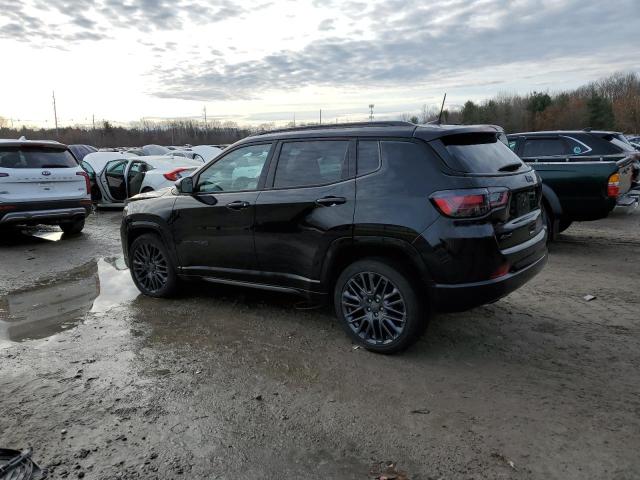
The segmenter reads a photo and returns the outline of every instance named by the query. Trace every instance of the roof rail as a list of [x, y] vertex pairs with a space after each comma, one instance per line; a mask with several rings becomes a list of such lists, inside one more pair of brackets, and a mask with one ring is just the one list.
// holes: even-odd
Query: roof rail
[[330, 124], [324, 124], [295, 127], [290, 127], [265, 131], [254, 134], [257, 135], [268, 135], [266, 134], [294, 131], [319, 130], [341, 128], [374, 127], [410, 126], [415, 127], [416, 125], [410, 122], [400, 121], [376, 121], [372, 122], [353, 122]]

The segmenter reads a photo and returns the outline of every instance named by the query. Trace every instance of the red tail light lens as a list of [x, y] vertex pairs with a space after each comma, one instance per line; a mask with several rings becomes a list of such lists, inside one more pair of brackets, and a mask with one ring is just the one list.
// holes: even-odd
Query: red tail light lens
[[502, 188], [495, 189], [478, 189], [447, 191], [437, 192], [431, 196], [431, 200], [437, 208], [443, 215], [454, 218], [468, 218], [484, 216], [492, 210], [504, 207], [508, 204], [509, 196], [509, 190]]
[[615, 173], [610, 176], [608, 180], [607, 193], [608, 197], [613, 198], [618, 198], [620, 191], [619, 187], [620, 181], [620, 175], [617, 173]]
[[510, 270], [510, 266], [508, 263], [504, 263], [494, 271], [490, 277], [490, 279], [495, 279], [503, 276], [508, 274]]
[[91, 194], [91, 182], [89, 176], [86, 172], [76, 172], [76, 175], [81, 176], [83, 176], [85, 180], [86, 192], [87, 194]]
[[181, 177], [180, 173], [188, 169], [186, 168], [177, 168], [173, 170], [162, 175], [169, 181], [174, 181], [174, 182], [181, 178]]

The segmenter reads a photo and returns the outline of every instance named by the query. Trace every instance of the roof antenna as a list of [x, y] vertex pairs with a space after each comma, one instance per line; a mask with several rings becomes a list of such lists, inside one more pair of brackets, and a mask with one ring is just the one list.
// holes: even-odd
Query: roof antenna
[[442, 116], [445, 102], [446, 100], [447, 93], [445, 92], [441, 107], [441, 109], [439, 115], [437, 124], [440, 125], [441, 123]]

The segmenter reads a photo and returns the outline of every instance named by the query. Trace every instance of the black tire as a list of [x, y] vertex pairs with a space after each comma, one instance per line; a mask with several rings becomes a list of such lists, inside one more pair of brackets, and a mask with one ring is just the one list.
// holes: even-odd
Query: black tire
[[564, 232], [564, 231], [568, 229], [573, 222], [569, 220], [560, 220], [558, 228], [558, 233]]
[[346, 332], [354, 342], [373, 352], [389, 354], [401, 351], [417, 341], [426, 326], [425, 307], [420, 300], [415, 288], [411, 285], [410, 276], [402, 270], [392, 266], [383, 259], [372, 258], [357, 261], [346, 268], [339, 277], [334, 288], [334, 304], [336, 314]]
[[80, 234], [83, 229], [85, 225], [85, 217], [67, 222], [60, 223], [60, 227], [65, 235], [76, 235]]
[[129, 263], [131, 276], [138, 289], [145, 295], [159, 298], [172, 296], [176, 292], [178, 285], [178, 279], [174, 265], [162, 240], [156, 234], [144, 234], [135, 239], [129, 249]]

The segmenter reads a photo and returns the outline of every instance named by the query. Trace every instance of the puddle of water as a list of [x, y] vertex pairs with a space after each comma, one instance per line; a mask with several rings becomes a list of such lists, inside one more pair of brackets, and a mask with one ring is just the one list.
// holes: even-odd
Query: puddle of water
[[138, 296], [139, 292], [133, 283], [122, 258], [108, 258], [91, 262], [63, 279], [57, 281], [12, 292], [0, 299], [0, 341], [19, 342], [27, 340], [45, 338], [78, 325], [89, 312], [96, 313], [104, 312], [114, 307], [133, 300]]

